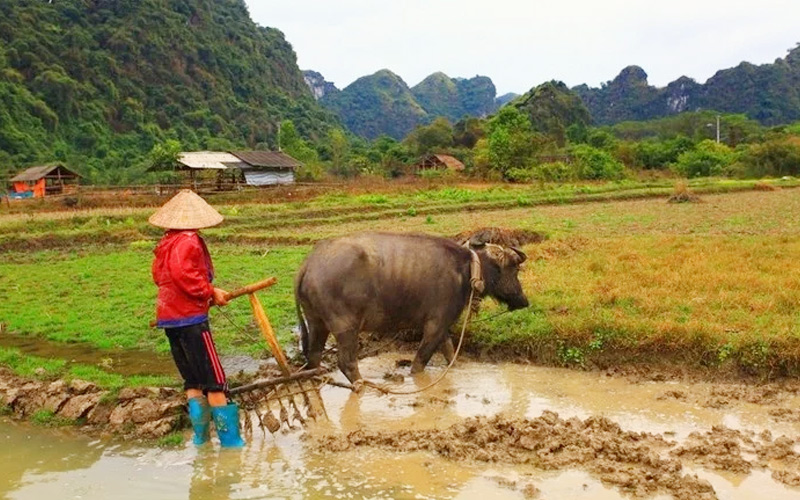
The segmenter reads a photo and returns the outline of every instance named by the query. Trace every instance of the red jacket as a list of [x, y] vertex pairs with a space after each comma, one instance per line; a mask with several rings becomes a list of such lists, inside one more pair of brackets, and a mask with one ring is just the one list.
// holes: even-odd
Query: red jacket
[[157, 326], [161, 328], [172, 328], [193, 325], [207, 320], [213, 289], [212, 283], [214, 271], [210, 256], [204, 242], [196, 231], [171, 230], [166, 233], [154, 250], [155, 257], [152, 266], [152, 273], [154, 281], [158, 287], [157, 310]]

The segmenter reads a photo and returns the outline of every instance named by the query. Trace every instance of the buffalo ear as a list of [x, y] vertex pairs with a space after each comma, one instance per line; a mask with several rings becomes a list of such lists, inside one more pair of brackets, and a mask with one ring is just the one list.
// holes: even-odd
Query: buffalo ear
[[483, 239], [478, 237], [479, 236], [474, 236], [469, 239], [469, 247], [472, 248], [480, 248], [485, 247], [486, 243]]
[[519, 259], [518, 265], [519, 264], [521, 264], [527, 260], [527, 256], [523, 251], [516, 247], [510, 247], [512, 251], [513, 251], [518, 255]]

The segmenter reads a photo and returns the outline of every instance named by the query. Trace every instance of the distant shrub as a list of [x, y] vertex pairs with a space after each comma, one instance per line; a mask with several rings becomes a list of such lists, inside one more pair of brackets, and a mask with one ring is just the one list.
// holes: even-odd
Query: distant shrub
[[528, 183], [536, 179], [536, 173], [534, 168], [526, 167], [521, 168], [517, 167], [509, 169], [505, 174], [509, 181], [519, 183]]
[[324, 170], [321, 164], [315, 162], [313, 163], [304, 164], [297, 168], [296, 173], [296, 180], [301, 182], [318, 181], [322, 179], [324, 175]]
[[740, 157], [740, 166], [734, 174], [745, 177], [780, 177], [788, 175], [800, 175], [800, 137], [791, 136], [770, 140], [763, 143], [749, 145], [742, 153]]
[[577, 174], [575, 166], [558, 161], [560, 162], [556, 162], [544, 163], [536, 166], [534, 169], [536, 179], [545, 182], [566, 182], [574, 180], [577, 178]]
[[687, 178], [714, 176], [726, 175], [728, 168], [736, 161], [736, 155], [732, 149], [726, 145], [721, 143], [717, 143], [711, 140], [704, 140], [696, 145], [694, 149], [681, 153], [678, 157], [677, 161], [672, 166], [672, 170], [678, 174]]
[[591, 180], [616, 180], [624, 177], [624, 165], [613, 157], [610, 153], [587, 145], [577, 145], [572, 147], [570, 152], [575, 161], [574, 166], [577, 175], [580, 179]]
[[648, 139], [630, 144], [631, 152], [630, 159], [632, 166], [647, 169], [665, 169], [671, 164], [675, 163], [680, 155], [693, 147], [692, 140], [684, 136], [679, 136], [675, 138], [665, 141], [657, 141], [652, 139]]

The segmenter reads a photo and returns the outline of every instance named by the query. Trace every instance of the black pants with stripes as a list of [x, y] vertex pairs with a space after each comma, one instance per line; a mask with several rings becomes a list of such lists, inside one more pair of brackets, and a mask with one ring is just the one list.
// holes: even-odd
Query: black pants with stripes
[[211, 392], [227, 392], [227, 384], [226, 377], [218, 356], [211, 334], [208, 322], [206, 321], [199, 324], [182, 327], [165, 329], [170, 345], [172, 355], [176, 365], [184, 381], [184, 389], [201, 389], [204, 393]]

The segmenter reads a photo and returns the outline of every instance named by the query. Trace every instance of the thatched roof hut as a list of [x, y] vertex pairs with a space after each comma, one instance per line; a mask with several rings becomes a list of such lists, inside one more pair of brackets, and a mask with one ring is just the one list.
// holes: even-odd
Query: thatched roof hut
[[417, 173], [423, 170], [428, 170], [432, 169], [441, 170], [446, 170], [460, 172], [464, 170], [465, 168], [464, 164], [453, 156], [442, 154], [428, 154], [422, 158], [415, 164], [413, 166], [413, 171]]

